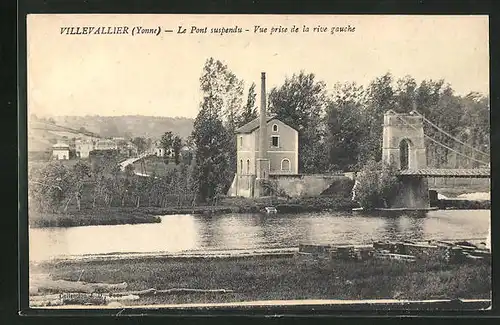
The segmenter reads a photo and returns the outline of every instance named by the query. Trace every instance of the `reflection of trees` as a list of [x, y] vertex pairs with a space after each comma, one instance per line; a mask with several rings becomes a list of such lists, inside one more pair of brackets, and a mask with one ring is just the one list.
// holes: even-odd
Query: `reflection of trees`
[[388, 218], [384, 218], [384, 225], [383, 227], [386, 239], [389, 240], [398, 240], [402, 239], [402, 234], [400, 224], [400, 217], [386, 217]]
[[398, 216], [400, 217], [384, 218], [384, 225], [383, 227], [386, 239], [389, 240], [409, 240], [416, 241], [420, 240], [425, 239], [424, 232], [423, 228], [424, 218], [418, 218], [406, 216]]
[[409, 218], [409, 226], [410, 226], [407, 232], [411, 235], [411, 239], [414, 240], [421, 240], [426, 239], [425, 236], [423, 227], [424, 225], [424, 218]]
[[259, 246], [263, 240], [263, 234], [262, 229], [264, 226], [265, 220], [260, 217], [262, 216], [242, 214], [243, 215], [228, 215], [222, 216], [204, 217], [200, 219], [200, 223], [203, 224], [203, 246], [210, 249], [246, 249], [252, 247]]
[[209, 217], [199, 216], [201, 217], [196, 217], [199, 229], [199, 233], [201, 245], [202, 249], [217, 247], [217, 236], [215, 232], [217, 228], [215, 225], [215, 218]]

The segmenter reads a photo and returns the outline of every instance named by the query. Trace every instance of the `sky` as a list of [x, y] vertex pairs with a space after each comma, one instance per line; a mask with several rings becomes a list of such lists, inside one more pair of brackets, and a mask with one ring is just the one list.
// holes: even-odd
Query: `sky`
[[[445, 79], [460, 96], [473, 91], [489, 94], [489, 57], [488, 16], [365, 16], [295, 15], [287, 16], [265, 15], [52, 15], [29, 15], [27, 28], [28, 112], [39, 116], [56, 115], [100, 115], [104, 116], [135, 115], [182, 117], [196, 117], [201, 99], [199, 81], [205, 61], [210, 57], [223, 61], [245, 84], [245, 90], [255, 81], [258, 91], [261, 72], [266, 72], [268, 90], [283, 83], [286, 78], [303, 70], [307, 73], [313, 73], [331, 89], [339, 82], [354, 82], [366, 86], [375, 78], [389, 72], [398, 78], [410, 75], [419, 83], [424, 79]], [[131, 31], [134, 27], [169, 29], [175, 31], [170, 33], [131, 35], [67, 35], [61, 32], [61, 27], [92, 27], [125, 26]], [[244, 31], [239, 34], [190, 34], [192, 26], [213, 28], [224, 27], [240, 27]], [[331, 27], [348, 26], [355, 28], [353, 32], [331, 34]], [[288, 28], [288, 32], [269, 34], [272, 26]], [[267, 33], [254, 33], [255, 26], [268, 27]], [[313, 27], [326, 27], [326, 32], [313, 32]], [[185, 34], [177, 34], [179, 26], [188, 28]], [[298, 33], [289, 32], [294, 25], [300, 28]], [[303, 25], [310, 27], [310, 32], [303, 32]]]

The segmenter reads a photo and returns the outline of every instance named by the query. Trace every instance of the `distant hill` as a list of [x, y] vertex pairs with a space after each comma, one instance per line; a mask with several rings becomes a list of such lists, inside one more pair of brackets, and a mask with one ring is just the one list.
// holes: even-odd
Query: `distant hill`
[[56, 124], [78, 130], [82, 127], [91, 132], [98, 134], [103, 137], [122, 137], [129, 138], [141, 136], [151, 138], [160, 138], [162, 134], [169, 131], [185, 139], [190, 135], [193, 129], [194, 119], [189, 118], [171, 117], [161, 117], [133, 115], [135, 116], [57, 116], [53, 117]]
[[32, 120], [28, 125], [27, 132], [28, 130], [28, 151], [51, 151], [52, 145], [58, 142], [63, 142], [65, 143], [72, 139], [77, 138], [100, 137], [99, 135], [85, 130], [80, 129], [80, 130], [59, 125], [41, 120]]

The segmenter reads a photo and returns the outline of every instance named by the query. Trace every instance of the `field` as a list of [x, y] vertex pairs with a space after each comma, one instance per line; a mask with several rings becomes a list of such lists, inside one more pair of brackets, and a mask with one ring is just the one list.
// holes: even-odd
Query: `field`
[[176, 166], [174, 162], [170, 161], [167, 166], [161, 157], [152, 156], [141, 160], [143, 161], [142, 165], [140, 161], [133, 164], [135, 171], [139, 173], [144, 173], [148, 175], [152, 175], [154, 174], [159, 177], [165, 176], [170, 170], [175, 169]]
[[53, 280], [81, 281], [89, 283], [127, 283], [127, 291], [143, 290], [153, 288], [159, 290], [178, 288], [205, 289], [224, 289], [234, 291], [229, 293], [180, 293], [144, 296], [127, 304], [161, 304], [227, 302], [264, 300], [305, 299], [398, 299], [402, 300], [435, 299], [490, 299], [491, 273], [489, 265], [453, 264], [443, 264], [429, 262], [413, 263], [383, 260], [350, 261], [324, 260], [296, 255], [294, 256], [261, 257], [205, 258], [138, 258], [121, 260], [81, 261], [54, 262], [33, 267], [30, 272], [39, 273], [50, 273]]

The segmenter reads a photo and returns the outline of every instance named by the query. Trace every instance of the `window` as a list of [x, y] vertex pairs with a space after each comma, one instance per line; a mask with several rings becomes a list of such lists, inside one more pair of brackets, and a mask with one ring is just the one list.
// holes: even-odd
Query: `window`
[[243, 160], [240, 160], [240, 173], [243, 174]]
[[271, 145], [273, 147], [279, 147], [279, 136], [272, 136], [272, 140]]
[[241, 135], [239, 138], [239, 147], [242, 148], [243, 146], [243, 138]]
[[281, 161], [281, 170], [284, 171], [290, 171], [290, 160], [286, 158]]
[[274, 132], [278, 132], [278, 125], [276, 124], [275, 123], [272, 127], [272, 131]]
[[250, 174], [250, 169], [249, 171], [250, 167], [250, 162], [247, 158], [247, 168], [246, 173], [249, 174]]

